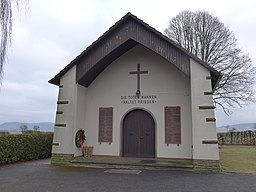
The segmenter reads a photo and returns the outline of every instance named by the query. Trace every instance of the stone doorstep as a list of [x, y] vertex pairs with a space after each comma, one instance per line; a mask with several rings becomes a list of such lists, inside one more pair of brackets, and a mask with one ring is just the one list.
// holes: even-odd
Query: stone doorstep
[[[185, 169], [183, 168], [179, 168], [163, 167], [154, 167], [142, 166], [126, 165], [119, 165], [99, 164], [80, 164], [72, 163], [67, 166], [70, 166], [85, 167], [90, 168], [94, 168], [99, 169], [97, 168], [104, 169], [118, 169], [135, 170], [163, 170], [180, 169]], [[192, 169], [186, 169], [189, 170], [194, 170]]]
[[129, 168], [136, 169], [174, 169], [172, 168], [181, 169], [192, 169], [194, 168], [192, 164], [190, 165], [180, 164], [166, 161], [156, 160], [149, 160], [144, 159], [140, 161], [134, 161], [132, 160], [130, 161], [126, 159], [125, 162], [117, 161], [115, 161], [109, 162], [109, 160], [105, 161], [104, 160], [100, 161], [94, 161], [92, 158], [90, 161], [90, 158], [86, 158], [84, 161], [81, 159], [78, 160], [76, 159], [70, 161], [70, 165], [79, 166], [91, 167], [108, 168], [124, 168], [131, 169]]
[[202, 160], [198, 159], [190, 160], [174, 159], [144, 158], [118, 157], [98, 156], [94, 156], [86, 158], [81, 156], [80, 157], [76, 157], [64, 155], [54, 155], [51, 162], [54, 165], [59, 165], [80, 166], [84, 167], [105, 168], [121, 168], [132, 169], [130, 168], [137, 169], [181, 169], [191, 170], [193, 169], [198, 170], [221, 171], [219, 161], [215, 160]]

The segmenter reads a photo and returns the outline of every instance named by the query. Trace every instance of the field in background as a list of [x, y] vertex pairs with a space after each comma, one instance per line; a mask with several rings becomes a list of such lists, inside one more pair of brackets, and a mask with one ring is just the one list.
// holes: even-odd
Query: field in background
[[218, 143], [221, 145], [226, 145], [230, 144], [237, 145], [256, 145], [256, 131], [246, 130], [248, 131], [237, 132], [233, 132], [219, 133], [217, 134], [218, 138]]
[[224, 172], [230, 172], [245, 173], [249, 173], [256, 174], [256, 146], [236, 145], [222, 145], [220, 151], [220, 157], [221, 167]]

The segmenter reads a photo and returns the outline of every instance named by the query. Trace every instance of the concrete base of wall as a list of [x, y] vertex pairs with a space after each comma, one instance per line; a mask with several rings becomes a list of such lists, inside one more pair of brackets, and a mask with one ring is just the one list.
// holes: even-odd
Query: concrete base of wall
[[211, 170], [214, 171], [220, 171], [220, 164], [219, 160], [208, 160], [194, 159], [193, 161], [193, 165], [195, 169]]
[[70, 161], [74, 159], [74, 155], [72, 154], [52, 154], [51, 160], [51, 164], [54, 165], [66, 165], [70, 164]]

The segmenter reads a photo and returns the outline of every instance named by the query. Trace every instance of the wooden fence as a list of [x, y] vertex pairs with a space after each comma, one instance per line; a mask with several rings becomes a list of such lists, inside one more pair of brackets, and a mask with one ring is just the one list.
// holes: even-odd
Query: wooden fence
[[218, 133], [218, 141], [220, 145], [226, 144], [243, 145], [256, 145], [256, 131], [254, 131], [248, 130], [250, 131], [236, 132]]

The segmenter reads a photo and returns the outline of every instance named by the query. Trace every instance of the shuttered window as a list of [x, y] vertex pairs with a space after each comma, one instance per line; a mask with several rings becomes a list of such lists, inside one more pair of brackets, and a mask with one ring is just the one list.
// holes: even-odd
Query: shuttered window
[[102, 107], [100, 108], [99, 109], [99, 129], [98, 142], [101, 143], [105, 142], [110, 143], [112, 143], [113, 127], [113, 108], [111, 107]]
[[179, 106], [174, 106], [176, 107], [165, 107], [165, 144], [181, 144], [181, 117], [180, 113], [181, 111]]

